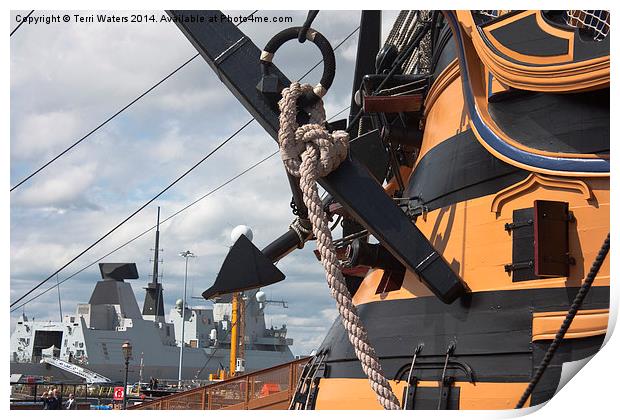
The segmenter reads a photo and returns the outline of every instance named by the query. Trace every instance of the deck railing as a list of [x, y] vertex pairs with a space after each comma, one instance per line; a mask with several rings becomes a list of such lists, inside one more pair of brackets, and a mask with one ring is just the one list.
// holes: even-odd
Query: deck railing
[[284, 364], [225, 380], [221, 382], [186, 391], [129, 407], [127, 409], [144, 410], [208, 410], [231, 409], [243, 410], [252, 409], [287, 409], [302, 370], [310, 358], [303, 358]]

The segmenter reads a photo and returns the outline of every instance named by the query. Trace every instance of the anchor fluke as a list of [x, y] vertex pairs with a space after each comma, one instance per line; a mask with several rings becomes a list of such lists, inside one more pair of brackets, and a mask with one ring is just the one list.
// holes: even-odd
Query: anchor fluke
[[201, 294], [206, 299], [210, 299], [219, 295], [227, 294], [266, 286], [284, 280], [285, 276], [245, 235], [240, 235], [233, 245], [228, 253], [213, 285]]

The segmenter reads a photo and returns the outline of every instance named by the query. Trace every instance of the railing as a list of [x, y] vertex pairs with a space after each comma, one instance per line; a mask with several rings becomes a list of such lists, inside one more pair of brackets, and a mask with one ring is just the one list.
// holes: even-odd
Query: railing
[[109, 378], [87, 369], [86, 368], [60, 359], [56, 357], [46, 357], [41, 358], [41, 363], [46, 363], [68, 372], [81, 377], [85, 379], [89, 383], [110, 383], [111, 381]]
[[208, 410], [231, 409], [243, 410], [254, 409], [287, 409], [298, 380], [304, 365], [311, 358], [303, 358], [281, 365], [225, 380], [221, 382], [160, 398], [156, 400], [135, 405], [127, 408], [139, 410]]

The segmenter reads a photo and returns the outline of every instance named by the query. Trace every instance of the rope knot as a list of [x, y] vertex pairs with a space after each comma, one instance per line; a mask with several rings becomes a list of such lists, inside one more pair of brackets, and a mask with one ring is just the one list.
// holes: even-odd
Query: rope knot
[[311, 122], [300, 127], [297, 123], [297, 99], [308, 91], [312, 91], [312, 86], [308, 84], [301, 84], [296, 81], [282, 91], [282, 98], [279, 103], [280, 111], [280, 129], [278, 138], [282, 159], [289, 173], [295, 176], [300, 177], [299, 169], [302, 161], [306, 159], [312, 160], [319, 178], [325, 176], [334, 170], [347, 157], [349, 135], [344, 131], [340, 130], [329, 133], [325, 127], [325, 113], [322, 101], [319, 101], [308, 110]]
[[349, 136], [345, 131], [336, 131], [330, 134], [325, 127], [325, 113], [322, 101], [319, 101], [308, 109], [310, 116], [310, 122], [300, 127], [297, 123], [297, 99], [306, 92], [313, 90], [309, 84], [301, 85], [297, 81], [282, 91], [282, 98], [279, 103], [280, 111], [280, 127], [278, 138], [283, 162], [288, 172], [298, 178], [303, 200], [308, 210], [308, 216], [321, 258], [321, 263], [324, 268], [328, 285], [335, 300], [350, 341], [361, 364], [362, 369], [366, 374], [370, 382], [370, 386], [382, 406], [389, 409], [400, 409], [400, 404], [382, 370], [377, 354], [368, 341], [368, 337], [346, 285], [340, 266], [322, 202], [318, 194], [317, 179], [330, 173], [347, 157]]

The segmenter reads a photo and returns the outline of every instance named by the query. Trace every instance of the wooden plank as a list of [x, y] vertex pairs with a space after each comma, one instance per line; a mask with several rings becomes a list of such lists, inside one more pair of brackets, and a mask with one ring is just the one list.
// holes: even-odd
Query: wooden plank
[[414, 94], [410, 95], [388, 96], [365, 96], [363, 101], [364, 111], [367, 112], [390, 113], [411, 112], [417, 112], [421, 109], [423, 98], [421, 94]]

